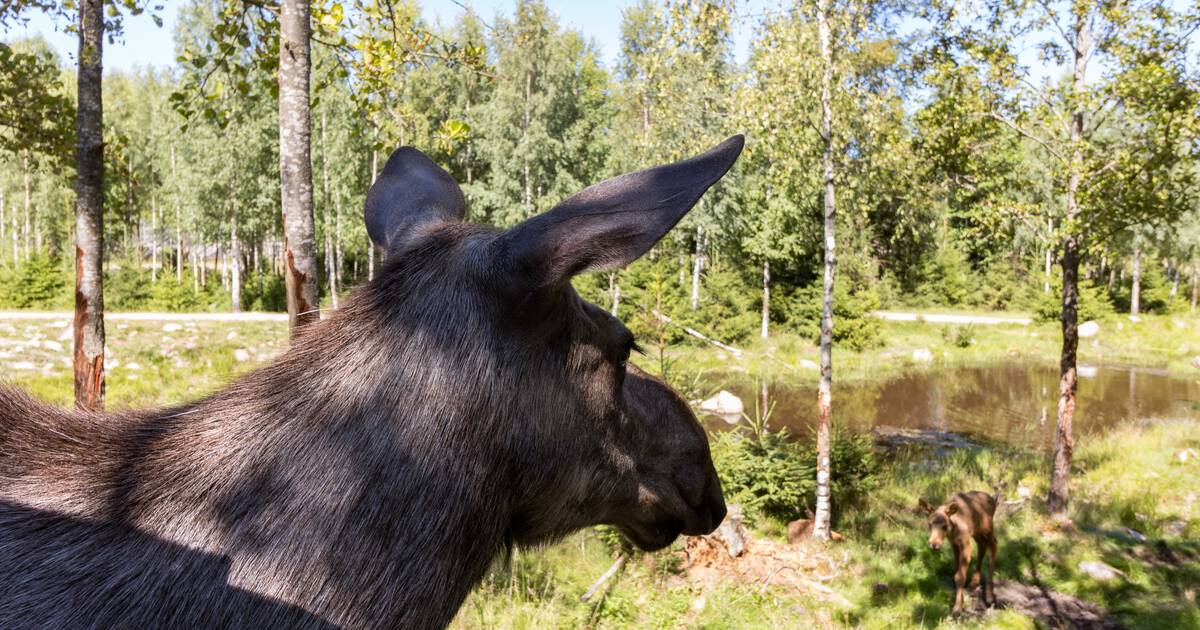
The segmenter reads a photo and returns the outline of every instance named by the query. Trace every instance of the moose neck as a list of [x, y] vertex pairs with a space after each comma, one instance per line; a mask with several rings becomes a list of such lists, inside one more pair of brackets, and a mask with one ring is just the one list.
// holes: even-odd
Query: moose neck
[[[153, 484], [116, 484], [126, 492], [110, 501], [124, 522], [188, 547], [222, 555], [231, 559], [230, 583], [271, 597], [304, 605], [320, 601], [328, 609], [310, 611], [340, 625], [444, 626], [458, 607], [507, 543], [510, 515], [509, 472], [493, 468], [506, 439], [487, 421], [489, 400], [465, 401], [446, 374], [454, 367], [423, 347], [423, 356], [396, 356], [416, 347], [394, 334], [362, 334], [375, 324], [354, 319], [362, 314], [352, 308], [310, 332], [285, 356], [205, 400], [164, 414], [133, 430], [153, 437], [125, 463], [126, 474]], [[164, 453], [179, 453], [166, 461], [158, 456]], [[371, 620], [341, 615], [371, 615]]]

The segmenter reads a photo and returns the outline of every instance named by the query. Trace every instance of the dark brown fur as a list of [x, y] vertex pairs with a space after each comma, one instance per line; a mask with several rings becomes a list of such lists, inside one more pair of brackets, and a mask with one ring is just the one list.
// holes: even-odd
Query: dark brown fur
[[572, 273], [628, 263], [651, 246], [737, 158], [738, 138], [697, 160], [620, 178], [587, 190], [543, 216], [506, 232], [461, 223], [461, 195], [440, 169], [409, 148], [395, 153], [367, 205], [368, 228], [390, 255], [380, 274], [327, 319], [306, 328], [285, 355], [204, 399], [171, 409], [99, 414], [55, 408], [0, 385], [0, 628], [432, 628], [445, 626], [497, 555], [512, 546], [542, 543], [591, 524], [613, 523], [643, 549], [660, 549], [681, 533], [704, 534], [717, 526], [726, 511], [704, 433], [684, 401], [659, 380], [625, 364], [633, 343], [629, 330], [606, 312], [580, 299], [568, 283]]
[[[998, 544], [992, 527], [997, 503], [997, 497], [980, 491], [956, 494], [939, 507], [934, 508], [923, 499], [919, 499], [919, 506], [929, 514], [930, 546], [933, 550], [939, 550], [945, 539], [950, 541], [955, 553], [955, 596], [953, 614], [959, 614], [963, 608], [964, 591], [972, 559], [972, 539], [978, 545], [979, 556], [975, 574], [971, 584], [978, 585], [982, 578], [984, 603], [995, 605], [994, 584], [994, 567]], [[988, 559], [988, 572], [985, 579], [983, 575], [983, 563], [985, 555]]]

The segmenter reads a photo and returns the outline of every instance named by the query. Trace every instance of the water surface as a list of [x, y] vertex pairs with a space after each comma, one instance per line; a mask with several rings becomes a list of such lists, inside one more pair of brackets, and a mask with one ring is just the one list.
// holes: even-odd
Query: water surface
[[[833, 395], [834, 422], [859, 430], [884, 427], [943, 430], [1035, 448], [1053, 448], [1059, 383], [1058, 366], [1007, 362], [984, 366], [918, 369], [893, 378], [870, 383], [835, 383]], [[1169, 376], [1165, 371], [1142, 368], [1081, 366], [1074, 428], [1077, 435], [1099, 432], [1129, 419], [1164, 417], [1200, 416], [1200, 386], [1196, 380]], [[785, 427], [802, 439], [809, 437], [816, 421], [816, 385], [768, 384], [769, 399], [775, 404], [770, 423], [776, 429]], [[742, 377], [729, 377], [723, 387], [743, 398], [748, 413], [753, 414], [758, 385]]]

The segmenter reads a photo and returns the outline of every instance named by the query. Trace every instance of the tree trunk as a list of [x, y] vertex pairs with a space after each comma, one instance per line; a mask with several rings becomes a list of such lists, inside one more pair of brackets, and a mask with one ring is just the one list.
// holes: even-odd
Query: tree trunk
[[690, 307], [693, 311], [697, 309], [699, 305], [700, 293], [700, 278], [703, 262], [703, 232], [701, 226], [696, 227], [695, 245], [693, 259], [692, 279], [690, 303]]
[[610, 313], [615, 317], [617, 316], [620, 302], [620, 286], [616, 277], [616, 272], [610, 272], [608, 275], [609, 284], [610, 306]]
[[770, 284], [770, 273], [769, 262], [764, 260], [763, 267], [763, 285], [762, 308], [761, 331], [761, 336], [764, 340], [768, 339], [769, 331]]
[[74, 389], [76, 406], [83, 409], [101, 410], [104, 404], [105, 388], [104, 357], [105, 343], [103, 287], [103, 177], [104, 171], [102, 113], [102, 48], [104, 36], [104, 0], [79, 0], [77, 97], [76, 184], [76, 278], [73, 353]]
[[242, 299], [242, 276], [241, 269], [242, 265], [240, 243], [238, 235], [238, 203], [236, 194], [231, 194], [230, 235], [230, 256], [231, 278], [230, 282], [231, 298], [231, 312], [240, 314]]
[[321, 128], [322, 186], [322, 215], [324, 227], [324, 244], [326, 269], [332, 309], [338, 309], [338, 304], [336, 277], [336, 261], [334, 256], [331, 229], [330, 212], [330, 191], [328, 165], [328, 155], [326, 130], [327, 114], [323, 109], [321, 115]]
[[152, 279], [152, 283], [157, 283], [158, 261], [157, 222], [157, 215], [156, 198], [152, 196], [151, 202], [152, 216], [152, 227], [150, 236], [151, 240], [152, 264], [151, 263]]
[[335, 194], [334, 207], [334, 263], [333, 280], [335, 289], [333, 294], [336, 296], [338, 287], [343, 287], [343, 273], [344, 267], [340, 213], [340, 203], [341, 201], [340, 192]]
[[[373, 280], [375, 265], [375, 246], [368, 236], [367, 242], [368, 258], [368, 281]], [[377, 177], [377, 150], [372, 150], [371, 175], [371, 185], [374, 185]]]
[[[181, 210], [177, 194], [175, 194], [176, 234], [175, 243], [176, 247], [175, 260], [177, 286], [182, 286], [182, 268], [183, 246], [182, 235], [181, 231], [182, 217]], [[173, 144], [170, 151], [170, 162], [172, 179], [175, 179], [175, 152]]]
[[830, 488], [831, 475], [830, 442], [832, 371], [832, 350], [834, 291], [836, 264], [835, 229], [835, 167], [834, 163], [832, 94], [833, 68], [831, 33], [829, 21], [830, 0], [818, 0], [817, 16], [822, 62], [822, 76], [821, 105], [822, 110], [821, 133], [823, 152], [822, 158], [824, 187], [824, 268], [820, 347], [820, 376], [818, 397], [819, 419], [817, 434], [817, 472], [816, 509], [813, 526], [813, 539], [829, 540], [831, 521]]
[[[1063, 279], [1061, 325], [1062, 329], [1062, 346], [1060, 362], [1060, 386], [1054, 458], [1047, 507], [1052, 517], [1061, 520], [1066, 520], [1069, 500], [1069, 480], [1074, 448], [1073, 419], [1076, 407], [1078, 332], [1077, 328], [1078, 288], [1078, 272], [1081, 252], [1079, 236], [1067, 232], [1062, 241], [1061, 267]], [[1072, 151], [1065, 202], [1064, 226], [1074, 226], [1079, 211], [1077, 196], [1082, 177], [1083, 163], [1082, 141], [1084, 126], [1084, 111], [1082, 105], [1076, 104], [1072, 116], [1070, 135]], [[1083, 94], [1089, 43], [1085, 16], [1079, 16], [1074, 27], [1073, 55], [1074, 59], [1073, 85], [1075, 94]]]
[[1179, 271], [1178, 266], [1171, 266], [1171, 277], [1172, 283], [1169, 295], [1171, 298], [1175, 298], [1178, 294], [1179, 280]]
[[282, 0], [279, 19], [280, 33], [279, 100], [281, 204], [285, 234], [285, 279], [290, 332], [293, 339], [304, 324], [319, 320], [318, 277], [314, 246], [313, 197], [310, 152], [311, 129], [310, 108], [310, 3], [306, 0]]
[[1131, 292], [1130, 313], [1137, 316], [1140, 312], [1141, 272], [1141, 259], [1140, 238], [1135, 235], [1132, 269], [1132, 281]]
[[1197, 271], [1195, 265], [1193, 265], [1191, 271], [1191, 298], [1190, 307], [1193, 314], [1196, 312], [1198, 297], [1200, 297], [1198, 294], [1198, 284]]
[[22, 243], [24, 250], [24, 260], [29, 261], [31, 252], [30, 240], [31, 234], [31, 217], [32, 213], [31, 194], [31, 168], [28, 155], [24, 155], [22, 161], [23, 177], [24, 199], [24, 205]]

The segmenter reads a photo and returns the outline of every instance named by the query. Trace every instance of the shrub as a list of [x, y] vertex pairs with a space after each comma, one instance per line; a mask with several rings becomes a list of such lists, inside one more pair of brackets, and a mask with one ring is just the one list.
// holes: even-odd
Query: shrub
[[0, 302], [10, 307], [44, 309], [67, 307], [70, 302], [70, 294], [67, 290], [67, 276], [63, 268], [53, 259], [42, 254], [36, 254], [15, 268], [8, 270], [0, 280]]
[[[834, 344], [858, 351], [880, 346], [880, 321], [871, 313], [879, 308], [879, 298], [873, 291], [865, 290], [854, 292], [840, 284], [835, 286], [834, 318]], [[823, 288], [816, 285], [784, 292], [776, 301], [778, 317], [786, 327], [815, 342], [819, 342]]]
[[[784, 522], [801, 517], [815, 504], [816, 453], [810, 441], [797, 442], [786, 432], [732, 430], [711, 435], [710, 440], [713, 459], [728, 501], [741, 504], [748, 517], [762, 516]], [[836, 431], [831, 437], [831, 498], [835, 517], [848, 507], [858, 504], [874, 486], [878, 470], [870, 435]]]
[[[1115, 314], [1115, 309], [1104, 287], [1093, 286], [1085, 282], [1079, 285], [1078, 321], [1083, 322], [1091, 320], [1102, 320]], [[1061, 281], [1056, 286], [1052, 286], [1051, 291], [1043, 294], [1034, 311], [1035, 318], [1042, 322], [1058, 321], [1061, 316]]]
[[263, 279], [262, 289], [260, 293], [257, 277], [253, 275], [247, 276], [242, 293], [242, 302], [249, 310], [260, 311], [287, 312], [285, 279], [280, 275], [266, 274]]

